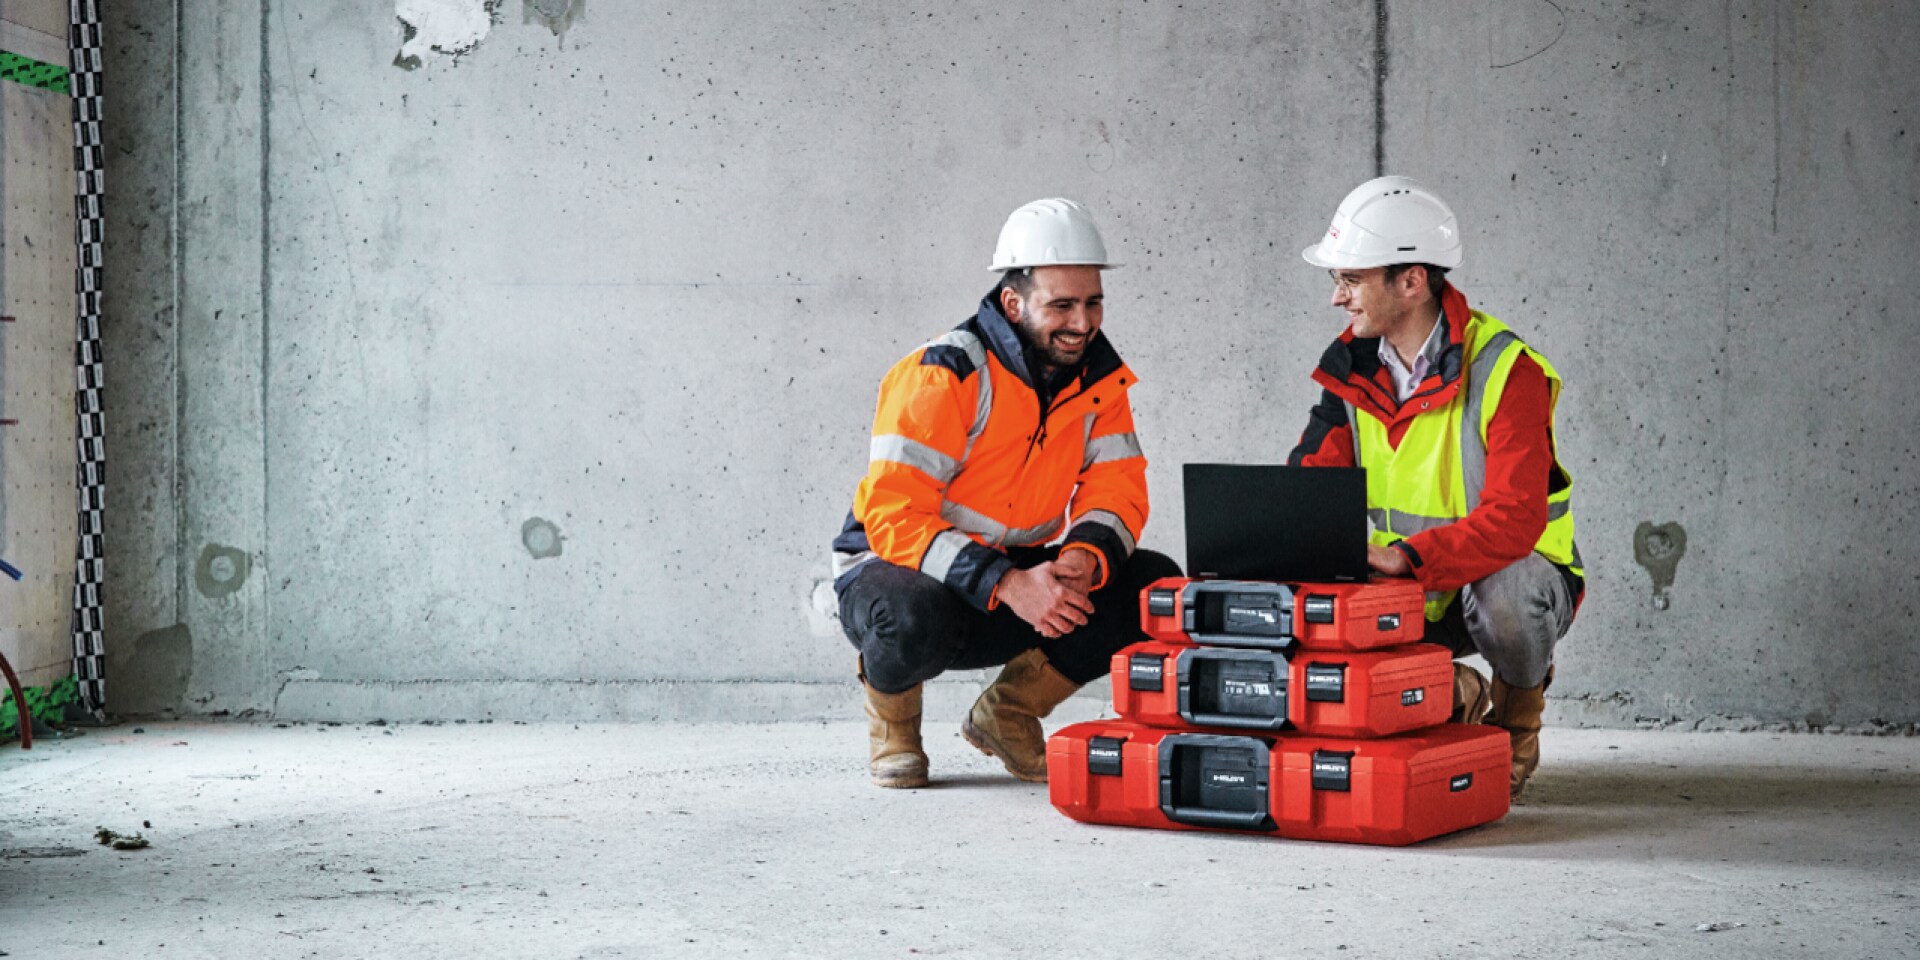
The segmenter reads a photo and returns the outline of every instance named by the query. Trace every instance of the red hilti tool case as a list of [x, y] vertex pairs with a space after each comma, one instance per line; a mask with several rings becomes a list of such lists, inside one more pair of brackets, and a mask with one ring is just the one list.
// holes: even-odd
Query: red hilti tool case
[[1418, 733], [1368, 740], [1273, 735], [1263, 736], [1169, 731], [1123, 721], [1095, 721], [1062, 728], [1048, 742], [1050, 801], [1068, 817], [1083, 822], [1155, 828], [1237, 830], [1301, 839], [1404, 845], [1499, 819], [1508, 810], [1507, 771], [1510, 756], [1505, 731], [1486, 726], [1446, 725]]
[[1143, 631], [1151, 638], [1163, 642], [1286, 650], [1296, 646], [1312, 649], [1362, 650], [1418, 642], [1424, 637], [1424, 594], [1413, 580], [1387, 579], [1350, 583], [1288, 583], [1170, 578], [1151, 583], [1141, 595]]
[[1443, 724], [1452, 710], [1452, 659], [1450, 651], [1436, 644], [1419, 643], [1368, 651], [1295, 650], [1289, 662], [1290, 692], [1288, 711], [1292, 727], [1304, 734], [1359, 738], [1382, 737]]
[[1452, 657], [1444, 647], [1422, 643], [1360, 652], [1293, 651], [1285, 656], [1274, 651], [1143, 642], [1126, 648], [1113, 657], [1111, 673], [1114, 709], [1124, 720], [1170, 728], [1211, 727], [1273, 731], [1286, 729], [1326, 736], [1379, 737], [1444, 723], [1451, 710]]
[[1272, 832], [1269, 785], [1275, 768], [1270, 738], [1169, 731], [1123, 721], [1094, 721], [1067, 726], [1048, 740], [1049, 790], [1051, 802], [1068, 817], [1084, 822], [1169, 829], [1234, 829]]
[[1127, 647], [1113, 657], [1111, 672], [1114, 709], [1123, 719], [1153, 726], [1176, 728], [1199, 726], [1239, 728], [1274, 731], [1289, 726], [1290, 681], [1288, 660], [1280, 653], [1267, 650], [1187, 646], [1148, 641]]
[[1273, 817], [1281, 837], [1401, 846], [1496, 820], [1508, 813], [1511, 752], [1508, 735], [1504, 729], [1483, 725], [1445, 724], [1425, 730], [1377, 739], [1294, 737], [1283, 740], [1275, 750]]

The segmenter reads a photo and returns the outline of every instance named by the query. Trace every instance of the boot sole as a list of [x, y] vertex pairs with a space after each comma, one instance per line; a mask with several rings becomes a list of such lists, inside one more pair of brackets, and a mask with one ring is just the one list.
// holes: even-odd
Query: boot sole
[[964, 739], [983, 754], [999, 760], [1010, 774], [1023, 781], [1038, 783], [1047, 783], [1047, 777], [1044, 765], [1039, 775], [1033, 775], [1020, 771], [1013, 766], [999, 746], [974, 725], [969, 718], [962, 721], [961, 731]]

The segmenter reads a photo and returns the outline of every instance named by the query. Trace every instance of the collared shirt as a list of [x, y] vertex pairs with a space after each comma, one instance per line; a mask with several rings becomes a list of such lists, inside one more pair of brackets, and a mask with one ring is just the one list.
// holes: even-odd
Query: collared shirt
[[1380, 337], [1378, 351], [1380, 359], [1393, 378], [1398, 402], [1403, 403], [1410, 397], [1436, 361], [1444, 345], [1440, 341], [1442, 325], [1437, 317], [1430, 333], [1410, 369], [1404, 363], [1396, 350], [1386, 337]]

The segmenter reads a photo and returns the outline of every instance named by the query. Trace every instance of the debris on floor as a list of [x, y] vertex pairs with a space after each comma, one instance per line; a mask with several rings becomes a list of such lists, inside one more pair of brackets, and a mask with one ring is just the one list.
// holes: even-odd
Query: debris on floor
[[104, 827], [96, 827], [95, 840], [100, 844], [109, 846], [113, 849], [123, 851], [149, 848], [151, 844], [142, 834], [134, 834], [130, 835], [122, 834]]
[[1746, 926], [1744, 922], [1726, 921], [1697, 924], [1694, 928], [1695, 932], [1722, 932]]

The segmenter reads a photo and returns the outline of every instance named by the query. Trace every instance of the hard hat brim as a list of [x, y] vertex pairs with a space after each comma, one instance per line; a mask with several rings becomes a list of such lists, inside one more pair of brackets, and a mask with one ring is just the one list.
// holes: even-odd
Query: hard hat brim
[[1338, 269], [1340, 265], [1319, 256], [1320, 244], [1317, 243], [1302, 250], [1302, 256], [1305, 261], [1313, 266], [1325, 269]]

